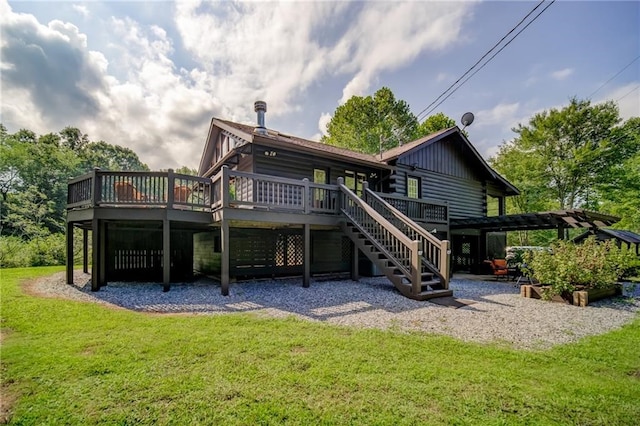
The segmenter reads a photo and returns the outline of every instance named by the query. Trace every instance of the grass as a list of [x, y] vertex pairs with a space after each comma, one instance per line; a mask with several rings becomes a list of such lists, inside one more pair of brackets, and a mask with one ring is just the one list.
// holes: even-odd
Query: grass
[[33, 297], [22, 292], [21, 281], [61, 270], [61, 267], [1, 270], [2, 364], [2, 399], [10, 404], [9, 423], [18, 424], [392, 424], [636, 424], [640, 414], [640, 318], [622, 329], [545, 351], [522, 351], [499, 345], [480, 345], [434, 335], [351, 329], [290, 319], [284, 320], [257, 318], [243, 313], [220, 316], [162, 316], [115, 310], [93, 304]]

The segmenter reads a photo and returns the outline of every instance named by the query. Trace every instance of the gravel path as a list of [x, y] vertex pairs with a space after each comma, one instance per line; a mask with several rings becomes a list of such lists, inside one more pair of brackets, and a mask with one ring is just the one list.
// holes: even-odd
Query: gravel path
[[229, 297], [221, 296], [219, 284], [206, 279], [186, 284], [173, 284], [170, 292], [163, 293], [161, 283], [111, 283], [97, 292], [90, 292], [89, 275], [76, 271], [73, 285], [66, 285], [64, 272], [34, 282], [30, 287], [30, 291], [39, 295], [100, 303], [136, 311], [159, 313], [225, 314], [239, 312], [248, 312], [273, 317], [294, 316], [305, 320], [320, 321], [352, 327], [364, 327], [445, 334], [467, 341], [505, 343], [518, 348], [543, 349], [559, 344], [572, 342], [586, 336], [604, 333], [630, 322], [640, 311], [640, 286], [625, 290], [625, 297], [598, 301], [584, 308], [520, 297], [518, 288], [511, 283], [486, 282], [461, 279], [453, 279], [450, 286], [454, 291], [455, 298], [466, 305], [457, 309], [429, 302], [414, 301], [401, 296], [384, 277], [362, 278], [358, 283], [350, 280], [334, 281], [312, 281], [310, 288], [302, 288], [300, 279], [285, 279], [236, 283], [231, 285]]

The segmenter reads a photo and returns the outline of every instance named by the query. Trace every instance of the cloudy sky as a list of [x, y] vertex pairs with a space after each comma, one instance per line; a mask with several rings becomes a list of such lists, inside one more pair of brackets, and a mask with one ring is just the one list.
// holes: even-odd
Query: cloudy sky
[[[366, 2], [295, 1], [283, 2], [179, 2], [135, 1], [41, 2], [0, 0], [2, 122], [11, 133], [26, 127], [41, 134], [60, 130], [68, 125], [80, 128], [92, 138], [133, 148], [151, 168], [197, 167], [211, 117], [254, 123], [253, 101], [260, 99], [268, 102], [267, 127], [316, 140], [334, 109], [352, 95], [370, 95], [383, 86], [389, 86], [399, 99], [407, 101], [417, 116], [537, 5], [538, 1]], [[511, 128], [541, 110], [566, 105], [572, 96], [600, 101], [611, 99], [618, 102], [623, 117], [640, 116], [640, 1], [556, 1], [510, 44], [437, 109], [458, 120], [465, 111], [475, 112], [476, 120], [468, 130], [472, 141], [486, 158], [494, 153], [500, 143], [513, 137]]]

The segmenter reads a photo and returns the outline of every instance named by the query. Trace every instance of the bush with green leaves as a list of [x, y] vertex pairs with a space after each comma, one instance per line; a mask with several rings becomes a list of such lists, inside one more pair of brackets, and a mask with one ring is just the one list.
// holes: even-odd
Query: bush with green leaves
[[581, 244], [576, 244], [566, 241], [559, 241], [551, 245], [552, 252], [543, 251], [529, 253], [528, 258], [528, 263], [534, 278], [544, 284], [550, 285], [548, 292], [549, 297], [556, 295], [567, 296], [579, 286], [583, 286], [587, 288], [611, 288], [625, 273], [626, 269], [632, 262], [632, 253], [625, 249], [618, 248], [612, 240], [598, 243], [594, 237], [590, 237]]

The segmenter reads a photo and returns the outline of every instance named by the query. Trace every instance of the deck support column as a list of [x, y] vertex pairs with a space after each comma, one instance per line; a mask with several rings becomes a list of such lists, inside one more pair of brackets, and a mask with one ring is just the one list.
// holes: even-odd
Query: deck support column
[[83, 271], [85, 274], [89, 272], [88, 267], [89, 263], [88, 252], [88, 243], [89, 245], [88, 236], [88, 229], [84, 228], [83, 229]]
[[98, 291], [100, 287], [99, 280], [100, 247], [100, 236], [99, 219], [94, 218], [92, 221], [92, 248], [93, 248], [92, 252], [91, 291]]
[[74, 258], [73, 254], [74, 252], [74, 228], [73, 223], [67, 221], [66, 239], [67, 237], [66, 246], [66, 278], [67, 284], [73, 284], [73, 280]]
[[229, 224], [227, 220], [223, 219], [221, 227], [221, 249], [222, 253], [221, 258], [221, 294], [224, 296], [228, 296], [229, 292], [229, 283], [230, 257], [229, 253], [230, 245], [230, 231]]
[[303, 263], [304, 267], [303, 280], [303, 287], [307, 289], [310, 285], [310, 277], [311, 273], [310, 271], [311, 267], [310, 230], [310, 224], [303, 224], [303, 234], [304, 250]]
[[168, 292], [170, 289], [170, 281], [171, 261], [170, 232], [170, 223], [168, 219], [164, 217], [163, 222], [163, 292]]
[[352, 242], [351, 241], [351, 245], [353, 249], [352, 251], [351, 274], [351, 278], [354, 282], [359, 280], [359, 250], [356, 244]]
[[558, 228], [558, 234], [557, 236], [559, 240], [563, 240], [566, 239], [565, 228], [561, 225], [559, 225]]
[[107, 285], [106, 276], [106, 262], [107, 264], [106, 255], [106, 221], [102, 220], [99, 227], [100, 231], [99, 242], [100, 246], [99, 277], [99, 286], [101, 287]]

